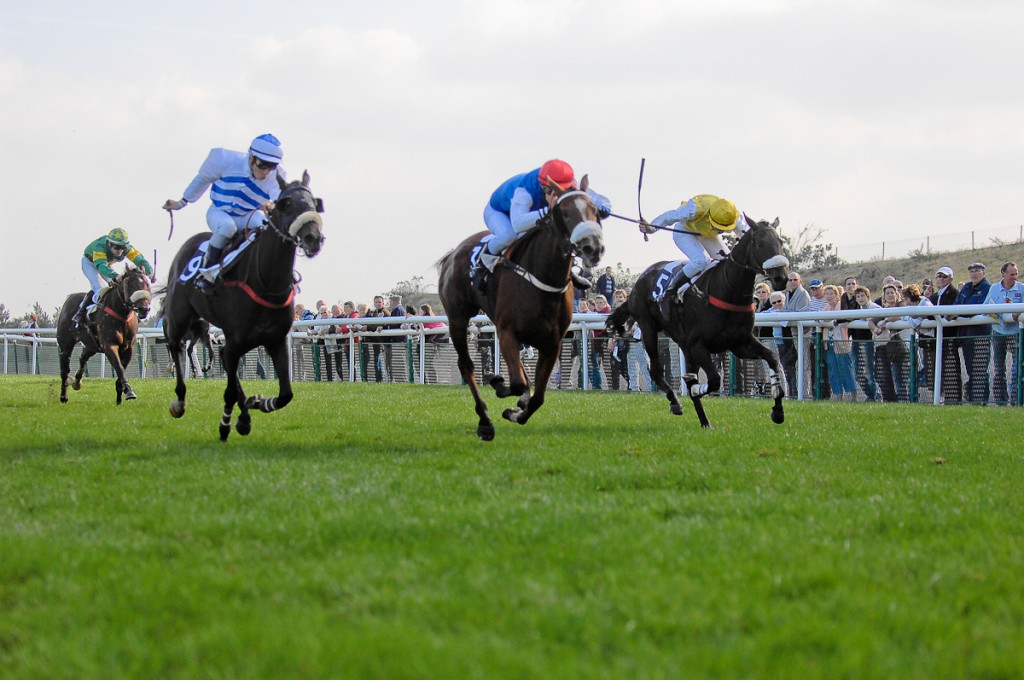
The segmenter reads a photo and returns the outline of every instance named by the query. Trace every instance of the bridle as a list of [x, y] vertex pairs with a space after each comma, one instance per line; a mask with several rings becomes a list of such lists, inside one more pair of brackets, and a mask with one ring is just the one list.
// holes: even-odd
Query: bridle
[[[145, 275], [138, 269], [133, 269], [119, 281], [115, 289], [118, 298], [121, 302], [130, 312], [134, 312], [140, 316], [142, 311], [149, 311], [145, 303], [151, 300], [152, 295], [145, 285]], [[144, 285], [129, 295], [127, 291], [128, 278], [137, 277]], [[121, 318], [107, 306], [106, 311], [119, 320], [123, 322], [126, 320]]]
[[[297, 248], [302, 247], [302, 239], [298, 232], [292, 234], [289, 229], [279, 223], [278, 211], [276, 207], [268, 216], [267, 223], [271, 227], [270, 232], [287, 244], [291, 244]], [[310, 199], [310, 205], [313, 209], [299, 214], [296, 219], [307, 212], [320, 212], [320, 203], [308, 186], [298, 183], [285, 189], [278, 198], [278, 203], [284, 198], [288, 198], [287, 194], [302, 191], [308, 194]], [[319, 237], [321, 244], [326, 240], [322, 233]]]

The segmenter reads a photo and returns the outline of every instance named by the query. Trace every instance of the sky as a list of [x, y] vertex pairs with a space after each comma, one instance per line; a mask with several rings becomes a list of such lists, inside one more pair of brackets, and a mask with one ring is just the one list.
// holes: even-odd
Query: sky
[[[115, 227], [123, 227], [163, 278], [174, 254], [188, 236], [204, 230], [208, 197], [176, 214], [173, 239], [163, 201], [180, 197], [212, 146], [244, 150], [254, 136], [270, 131], [283, 141], [286, 171], [295, 179], [308, 168], [313, 190], [325, 201], [325, 246], [318, 258], [296, 262], [302, 281], [299, 303], [364, 301], [418, 276], [436, 291], [435, 261], [469, 234], [483, 229], [482, 208], [500, 182], [552, 158], [564, 158], [625, 216], [637, 216], [639, 159], [647, 159], [640, 204], [647, 220], [700, 192], [726, 196], [757, 220], [779, 218], [786, 235], [812, 224], [850, 260], [860, 247], [885, 241], [910, 244], [926, 236], [1015, 229], [1023, 222], [1024, 55], [1019, 46], [1024, 4], [998, 0], [843, 0], [540, 0], [324, 1], [214, 3], [185, 0], [167, 3], [41, 1], [0, 10], [0, 119], [4, 135], [0, 219], [9, 252], [0, 277], [0, 301], [17, 317], [37, 302], [50, 312], [87, 285], [79, 264], [86, 244]], [[611, 218], [605, 222], [606, 264], [635, 271], [678, 252], [664, 232], [645, 242], [633, 224]]]

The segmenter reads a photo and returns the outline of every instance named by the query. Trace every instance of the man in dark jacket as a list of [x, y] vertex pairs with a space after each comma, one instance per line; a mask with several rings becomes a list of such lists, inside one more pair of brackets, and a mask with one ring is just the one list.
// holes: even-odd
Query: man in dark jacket
[[[958, 336], [968, 377], [964, 390], [965, 399], [973, 404], [984, 405], [989, 401], [989, 388], [988, 373], [991, 326], [986, 323], [958, 328]], [[976, 262], [968, 266], [970, 280], [962, 287], [956, 300], [956, 304], [961, 305], [984, 304], [991, 286], [986, 277], [986, 268], [984, 264]]]
[[[961, 403], [961, 366], [956, 338], [958, 328], [946, 328], [944, 332], [944, 338], [942, 354], [942, 377], [941, 386], [944, 403], [949, 404]], [[933, 305], [940, 306], [955, 305], [959, 294], [959, 290], [953, 281], [953, 270], [946, 265], [938, 269], [934, 277], [935, 293], [929, 298]]]

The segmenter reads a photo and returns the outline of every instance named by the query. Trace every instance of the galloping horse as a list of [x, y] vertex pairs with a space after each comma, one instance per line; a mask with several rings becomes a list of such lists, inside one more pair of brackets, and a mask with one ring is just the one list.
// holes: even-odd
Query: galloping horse
[[[608, 319], [607, 328], [621, 336], [630, 317], [640, 326], [645, 351], [650, 359], [652, 380], [666, 393], [672, 414], [681, 415], [682, 408], [674, 392], [665, 379], [657, 346], [658, 332], [663, 331], [682, 348], [687, 371], [683, 379], [702, 427], [710, 427], [701, 399], [708, 393], [719, 390], [721, 380], [712, 360], [712, 354], [728, 350], [740, 359], [763, 359], [768, 365], [774, 403], [770, 416], [776, 424], [784, 422], [782, 401], [786, 393], [776, 352], [766, 347], [753, 335], [754, 313], [752, 291], [757, 273], [767, 276], [776, 291], [784, 290], [787, 281], [789, 261], [784, 257], [782, 242], [777, 232], [778, 218], [772, 224], [762, 221], [754, 223], [744, 216], [751, 228], [739, 240], [729, 255], [700, 277], [695, 284], [704, 295], [688, 288], [681, 304], [672, 303], [668, 319], [663, 316], [653, 294], [662, 290], [670, 275], [662, 269], [668, 262], [656, 262], [640, 275], [626, 303], [617, 308]], [[709, 382], [698, 383], [697, 368], [703, 368]]]
[[[102, 307], [96, 311], [97, 320], [89, 324], [89, 328], [75, 327], [73, 318], [84, 297], [92, 292], [70, 294], [61, 309], [58, 319], [56, 336], [59, 352], [61, 387], [60, 402], [68, 402], [67, 388], [70, 384], [75, 391], [79, 390], [87, 361], [95, 354], [103, 352], [116, 375], [116, 404], [121, 405], [123, 397], [129, 400], [138, 398], [125, 377], [125, 369], [129, 365], [138, 328], [138, 319], [148, 316], [152, 296], [148, 278], [140, 269], [129, 268], [108, 291], [101, 300]], [[80, 365], [73, 382], [69, 378], [71, 354], [77, 342], [82, 342], [84, 347], [80, 356]]]
[[[507, 257], [497, 265], [484, 295], [480, 295], [471, 284], [469, 272], [472, 253], [487, 232], [478, 233], [468, 238], [438, 261], [440, 297], [449, 319], [450, 336], [457, 353], [461, 375], [473, 394], [479, 419], [477, 435], [485, 441], [493, 440], [495, 431], [477, 384], [467, 338], [468, 322], [481, 309], [495, 324], [501, 352], [509, 373], [510, 385], [501, 376], [487, 375], [483, 379], [494, 388], [498, 397], [518, 396], [517, 408], [503, 410], [502, 417], [522, 425], [542, 406], [548, 380], [557, 360], [562, 339], [571, 321], [573, 292], [570, 271], [574, 254], [579, 254], [588, 267], [596, 266], [604, 252], [603, 233], [595, 206], [587, 194], [588, 178], [584, 176], [579, 189], [560, 193], [555, 206], [530, 233], [513, 245]], [[519, 356], [521, 343], [531, 346], [539, 351], [533, 394]]]
[[[179, 419], [186, 411], [183, 357], [185, 340], [202, 336], [206, 320], [222, 329], [225, 341], [221, 357], [227, 377], [223, 414], [219, 427], [220, 440], [226, 441], [230, 433], [233, 408], [237, 404], [240, 410], [235, 427], [240, 436], [251, 432], [250, 408], [268, 413], [285, 407], [292, 399], [286, 339], [293, 322], [294, 266], [297, 247], [310, 259], [319, 253], [324, 240], [321, 221], [322, 203], [309, 189], [309, 173], [304, 173], [301, 181], [286, 183], [279, 177], [281, 192], [269, 215], [268, 224], [248, 237], [248, 246], [234, 257], [234, 266], [223, 273], [224, 282], [211, 292], [198, 291], [193, 284], [203, 257], [197, 248], [210, 237], [203, 233], [191, 237], [182, 247], [171, 266], [164, 309], [164, 332], [176, 371], [176, 400], [169, 405], [172, 416]], [[238, 364], [247, 352], [262, 345], [272, 359], [279, 382], [278, 397], [245, 396], [238, 377]]]

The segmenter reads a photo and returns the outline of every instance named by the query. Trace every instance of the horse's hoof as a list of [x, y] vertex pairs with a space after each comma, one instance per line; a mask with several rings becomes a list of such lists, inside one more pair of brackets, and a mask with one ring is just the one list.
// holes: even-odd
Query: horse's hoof
[[519, 409], [507, 408], [503, 410], [502, 415], [503, 418], [511, 422], [516, 422], [516, 415], [520, 412]]
[[495, 434], [495, 430], [492, 424], [482, 425], [478, 426], [477, 433], [478, 437], [484, 441], [493, 441]]
[[777, 410], [773, 409], [771, 412], [771, 420], [776, 424], [782, 424], [784, 421], [784, 413], [781, 409]]
[[126, 387], [124, 394], [125, 399], [130, 400], [137, 399], [137, 396], [132, 389]]
[[672, 415], [683, 415], [683, 410], [681, 404], [670, 404], [670, 410]]
[[75, 381], [71, 384], [72, 388], [76, 391], [79, 391], [81, 388], [81, 382], [79, 381]]
[[504, 377], [500, 375], [488, 374], [484, 376], [484, 383], [496, 388], [498, 386], [504, 384]]
[[230, 425], [223, 425], [223, 424], [219, 426], [220, 442], [226, 442], [230, 433], [231, 428]]
[[62, 403], [66, 403], [69, 401], [67, 396], [65, 395], [61, 395], [60, 398], [60, 402]]
[[184, 415], [185, 411], [185, 405], [183, 401], [172, 401], [169, 408], [170, 414], [175, 418], [180, 418]]
[[243, 436], [247, 436], [251, 431], [251, 419], [244, 419], [240, 417], [236, 422], [235, 428], [239, 435]]

